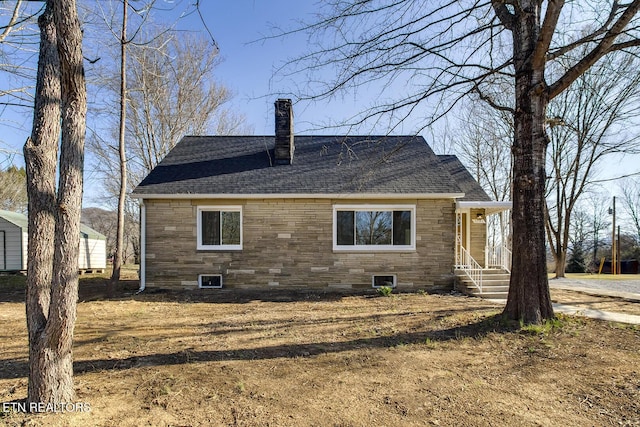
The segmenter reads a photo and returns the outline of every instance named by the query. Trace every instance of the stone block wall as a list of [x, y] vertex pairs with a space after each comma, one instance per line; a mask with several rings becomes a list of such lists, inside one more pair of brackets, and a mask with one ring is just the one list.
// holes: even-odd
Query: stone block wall
[[[146, 287], [198, 288], [198, 274], [222, 274], [224, 288], [256, 288], [347, 289], [370, 288], [373, 274], [396, 274], [398, 289], [444, 289], [452, 287], [453, 277], [455, 226], [454, 201], [450, 199], [418, 200], [380, 200], [372, 201], [317, 199], [252, 199], [248, 200], [146, 200]], [[416, 250], [395, 252], [349, 252], [333, 250], [333, 208], [334, 204], [416, 204]], [[196, 224], [197, 206], [243, 206], [243, 249], [238, 251], [196, 250]]]

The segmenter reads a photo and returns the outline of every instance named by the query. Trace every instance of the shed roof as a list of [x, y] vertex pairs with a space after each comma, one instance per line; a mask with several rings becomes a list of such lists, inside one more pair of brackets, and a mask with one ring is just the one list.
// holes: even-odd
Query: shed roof
[[297, 195], [386, 194], [392, 195], [431, 194], [455, 198], [462, 197], [464, 191], [421, 136], [295, 136], [295, 150], [292, 165], [276, 165], [273, 161], [274, 136], [185, 136], [134, 190], [133, 195], [142, 198], [200, 195]]
[[[12, 211], [0, 210], [0, 217], [17, 226], [25, 231], [28, 229], [28, 220], [27, 216], [21, 213], [13, 212]], [[81, 237], [86, 238], [100, 240], [106, 240], [106, 236], [87, 226], [81, 223], [80, 228]]]

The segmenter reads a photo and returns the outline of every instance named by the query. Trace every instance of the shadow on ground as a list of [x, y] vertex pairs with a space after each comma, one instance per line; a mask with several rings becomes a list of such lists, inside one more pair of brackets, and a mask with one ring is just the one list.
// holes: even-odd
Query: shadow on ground
[[[507, 333], [519, 330], [520, 326], [515, 322], [506, 322], [499, 313], [474, 323], [440, 330], [428, 330], [357, 339], [339, 342], [323, 342], [300, 344], [292, 344], [241, 349], [197, 351], [188, 349], [170, 353], [161, 353], [112, 359], [78, 360], [74, 361], [74, 373], [79, 374], [103, 371], [125, 370], [144, 367], [188, 364], [193, 363], [233, 361], [260, 360], [282, 358], [300, 358], [365, 349], [390, 348], [402, 345], [433, 343], [470, 338], [482, 338], [490, 332]], [[28, 364], [26, 359], [14, 360], [0, 360], [0, 378], [5, 379], [25, 377], [28, 375]]]

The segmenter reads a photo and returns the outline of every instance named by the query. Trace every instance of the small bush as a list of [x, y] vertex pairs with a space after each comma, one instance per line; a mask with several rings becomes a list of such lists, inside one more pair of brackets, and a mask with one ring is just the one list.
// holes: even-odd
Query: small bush
[[379, 296], [383, 296], [387, 297], [391, 295], [393, 290], [393, 288], [389, 286], [382, 286], [378, 288], [377, 289], [376, 291]]

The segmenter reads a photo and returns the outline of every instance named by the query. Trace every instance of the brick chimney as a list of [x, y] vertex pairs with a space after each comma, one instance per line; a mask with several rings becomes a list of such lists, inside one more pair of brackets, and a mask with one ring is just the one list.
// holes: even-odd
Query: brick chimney
[[293, 118], [292, 101], [289, 99], [278, 99], [275, 103], [275, 144], [274, 155], [276, 164], [291, 164], [293, 161], [293, 157], [295, 149], [294, 143]]

